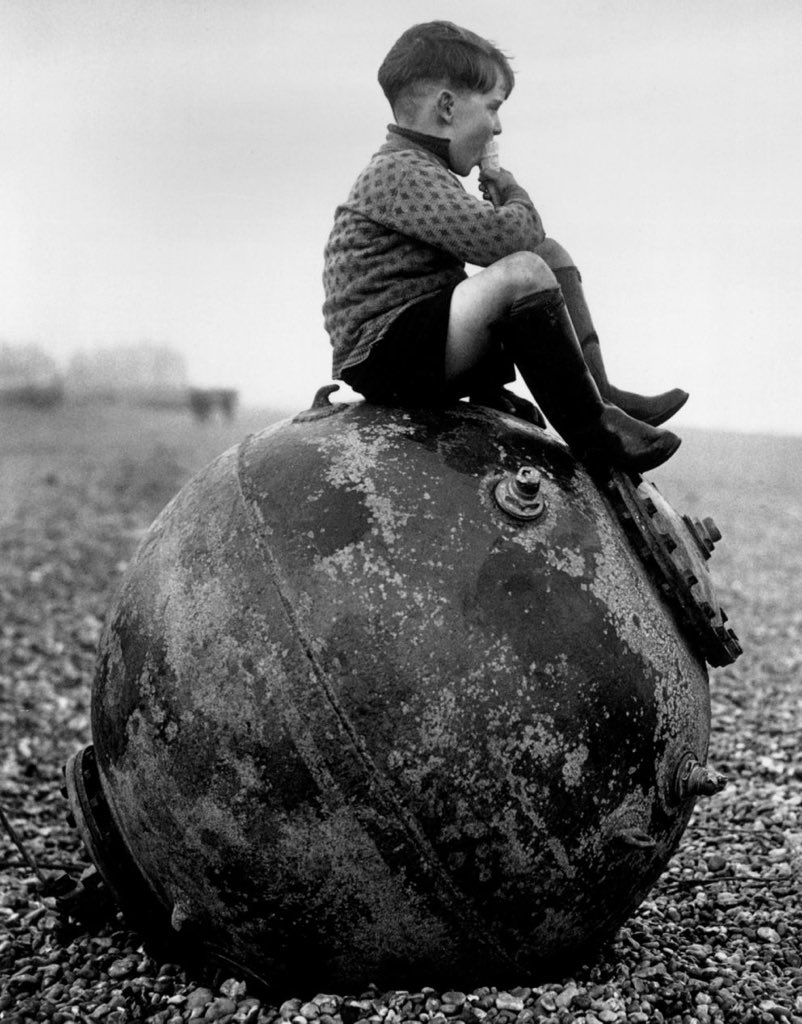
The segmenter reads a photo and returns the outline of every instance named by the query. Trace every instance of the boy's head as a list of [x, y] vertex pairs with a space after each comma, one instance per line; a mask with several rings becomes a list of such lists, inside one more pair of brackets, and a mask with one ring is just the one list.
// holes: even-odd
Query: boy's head
[[479, 161], [483, 147], [501, 129], [497, 111], [514, 86], [514, 75], [506, 57], [496, 46], [472, 32], [444, 20], [414, 25], [400, 37], [382, 63], [377, 78], [400, 124], [449, 139], [451, 167], [459, 174], [466, 175]]
[[514, 74], [506, 57], [495, 45], [472, 32], [447, 21], [434, 21], [416, 25], [404, 32], [388, 53], [379, 70], [378, 80], [394, 112], [407, 94], [422, 83], [446, 83], [456, 89], [485, 93], [494, 88], [500, 75], [506, 97], [514, 87]]

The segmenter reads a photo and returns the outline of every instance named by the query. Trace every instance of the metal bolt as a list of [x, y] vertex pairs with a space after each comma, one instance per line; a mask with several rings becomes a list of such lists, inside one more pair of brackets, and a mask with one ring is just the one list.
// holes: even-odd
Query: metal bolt
[[545, 503], [540, 494], [542, 478], [539, 469], [530, 465], [523, 465], [515, 473], [509, 472], [496, 483], [494, 490], [494, 496], [500, 508], [508, 514], [517, 519], [530, 521], [540, 516], [545, 509]]
[[708, 559], [714, 548], [714, 541], [709, 533], [705, 522], [695, 519], [694, 522], [698, 536], [704, 549], [704, 553]]
[[723, 790], [727, 784], [727, 778], [710, 766], [702, 764], [692, 756], [688, 756], [679, 767], [675, 776], [674, 787], [674, 794], [677, 800], [681, 801], [694, 796], [710, 796]]
[[518, 470], [515, 477], [514, 487], [522, 497], [527, 498], [535, 497], [539, 492], [542, 480], [540, 472], [533, 466], [524, 465]]
[[712, 543], [716, 543], [722, 539], [722, 535], [720, 531], [712, 518], [710, 516], [703, 518], [702, 522]]
[[706, 529], [698, 519], [693, 518], [686, 514], [682, 518], [689, 532], [697, 547], [705, 559], [709, 559], [714, 547], [713, 541], [708, 535]]
[[709, 796], [722, 791], [727, 785], [727, 778], [710, 766], [696, 765], [691, 770], [688, 777], [686, 786], [688, 795]]

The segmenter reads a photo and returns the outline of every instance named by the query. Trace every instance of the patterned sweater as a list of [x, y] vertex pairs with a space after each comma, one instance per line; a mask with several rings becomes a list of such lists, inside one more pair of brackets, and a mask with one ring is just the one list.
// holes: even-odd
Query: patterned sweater
[[529, 195], [518, 185], [508, 191], [500, 208], [470, 196], [440, 156], [392, 127], [386, 141], [358, 177], [346, 202], [337, 208], [332, 231], [325, 249], [323, 318], [333, 347], [333, 376], [338, 379], [345, 368], [361, 363], [397, 316], [416, 301], [466, 278], [465, 263], [484, 267], [513, 252], [535, 248], [545, 237]]

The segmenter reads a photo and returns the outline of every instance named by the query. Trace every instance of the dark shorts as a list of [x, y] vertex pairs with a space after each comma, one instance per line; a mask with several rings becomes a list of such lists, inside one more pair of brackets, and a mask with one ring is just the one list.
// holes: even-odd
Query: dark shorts
[[[441, 405], [471, 393], [471, 379], [463, 379], [457, 384], [447, 382], [445, 376], [445, 356], [451, 300], [454, 284], [420, 300], [399, 315], [361, 363], [342, 372], [342, 380], [370, 401], [385, 404], [423, 405]], [[490, 380], [500, 385], [514, 379], [514, 369], [507, 359], [500, 355], [486, 359], [470, 376], [486, 391]]]

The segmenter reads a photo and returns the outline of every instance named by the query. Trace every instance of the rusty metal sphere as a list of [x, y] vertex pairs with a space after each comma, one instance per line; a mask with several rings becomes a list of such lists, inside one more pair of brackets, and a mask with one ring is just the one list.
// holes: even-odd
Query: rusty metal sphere
[[[667, 505], [649, 513], [637, 480], [594, 480], [558, 440], [514, 417], [461, 403], [439, 411], [321, 403], [310, 412], [267, 429], [225, 453], [187, 485], [156, 520], [131, 564], [102, 637], [91, 711], [96, 771], [108, 821], [101, 829], [88, 806], [81, 812], [96, 846], [115, 845], [173, 932], [193, 937], [229, 962], [271, 982], [298, 974], [343, 985], [375, 981], [398, 985], [506, 975], [580, 957], [611, 935], [644, 898], [676, 848], [701, 785], [709, 737], [709, 696], [704, 641], [651, 564], [658, 555], [633, 541], [632, 519], [669, 521], [670, 545], [701, 565], [703, 556]], [[732, 661], [734, 638], [717, 618], [708, 639], [718, 636]], [[106, 873], [114, 874], [107, 848], [92, 851]], [[119, 892], [131, 881], [110, 879]]]

